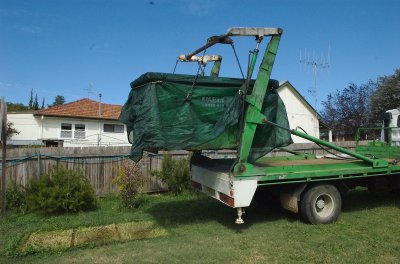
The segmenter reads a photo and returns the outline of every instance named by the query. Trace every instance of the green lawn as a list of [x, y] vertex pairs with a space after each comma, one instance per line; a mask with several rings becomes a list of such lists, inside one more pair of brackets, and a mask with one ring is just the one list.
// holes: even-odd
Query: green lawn
[[[12, 212], [4, 219], [0, 219], [0, 263], [176, 263], [350, 263], [400, 263], [400, 195], [391, 193], [371, 194], [366, 191], [355, 191], [343, 199], [343, 211], [337, 223], [329, 225], [312, 226], [301, 222], [297, 216], [275, 206], [265, 207], [255, 205], [249, 208], [244, 216], [246, 223], [239, 226], [234, 224], [235, 211], [215, 200], [201, 195], [183, 196], [155, 195], [149, 197], [147, 203], [142, 208], [132, 211], [121, 209], [116, 198], [103, 198], [100, 202], [100, 209], [92, 212], [64, 216], [46, 217], [34, 214], [20, 215]], [[64, 252], [50, 252], [11, 258], [4, 255], [6, 246], [13, 238], [36, 231], [48, 231], [135, 221], [153, 220], [168, 231], [168, 236], [163, 237], [72, 249]]]

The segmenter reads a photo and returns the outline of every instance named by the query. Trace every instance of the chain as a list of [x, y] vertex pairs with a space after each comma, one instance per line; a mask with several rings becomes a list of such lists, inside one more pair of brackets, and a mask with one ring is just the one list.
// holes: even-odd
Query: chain
[[239, 60], [237, 54], [234, 44], [232, 42], [231, 46], [232, 48], [237, 62], [241, 73], [243, 79], [245, 79], [241, 65]]
[[[191, 87], [189, 91], [186, 96], [186, 101], [191, 101], [193, 90], [195, 87], [197, 83], [198, 77], [199, 77], [201, 72], [204, 72], [205, 68], [205, 65], [202, 71], [202, 62], [199, 62], [198, 64], [199, 66], [196, 75], [194, 79]], [[203, 52], [202, 56], [203, 58], [206, 53], [207, 49], [206, 48]]]
[[175, 65], [173, 72], [174, 75], [176, 70], [176, 69], [179, 62], [179, 59], [177, 59]]

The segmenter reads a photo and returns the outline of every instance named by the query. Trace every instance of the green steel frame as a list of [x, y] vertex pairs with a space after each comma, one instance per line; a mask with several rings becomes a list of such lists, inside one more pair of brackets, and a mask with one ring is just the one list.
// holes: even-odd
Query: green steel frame
[[[243, 124], [240, 133], [240, 141], [238, 147], [238, 156], [233, 168], [232, 175], [238, 180], [243, 179], [257, 179], [260, 185], [268, 185], [299, 182], [303, 182], [327, 180], [352, 179], [364, 177], [391, 175], [400, 174], [400, 166], [385, 159], [391, 157], [379, 156], [381, 157], [351, 151], [296, 130], [289, 130], [291, 134], [304, 138], [315, 143], [348, 155], [354, 160], [336, 160], [322, 164], [316, 159], [309, 156], [297, 156], [278, 158], [263, 158], [252, 164], [248, 163], [248, 159], [255, 132], [258, 125], [277, 125], [267, 120], [265, 116], [261, 113], [262, 102], [267, 91], [267, 85], [269, 81], [279, 44], [282, 31], [281, 29], [278, 34], [273, 34], [266, 49], [260, 66], [255, 84], [251, 94], [245, 94], [246, 111], [243, 118]], [[257, 46], [253, 53], [247, 75], [247, 80], [250, 79], [254, 69], [258, 54], [258, 45], [261, 40], [257, 38]], [[307, 162], [294, 163], [289, 161], [302, 159]]]
[[[392, 136], [392, 127], [371, 127], [369, 128], [361, 128], [357, 129], [356, 134], [356, 152], [365, 155], [375, 157], [394, 159], [400, 159], [400, 147], [393, 145]], [[383, 130], [387, 132], [388, 137], [386, 142], [379, 141], [374, 139], [366, 145], [360, 145], [360, 136], [363, 131], [369, 132], [370, 131], [377, 131], [379, 132]]]
[[[240, 143], [238, 148], [239, 158], [239, 162], [234, 169], [235, 172], [243, 173], [247, 169], [253, 168], [253, 166], [247, 162], [256, 129], [258, 124], [262, 124], [265, 117], [261, 112], [262, 105], [267, 89], [267, 84], [269, 83], [270, 77], [277, 52], [282, 32], [281, 30], [277, 35], [272, 35], [265, 51], [263, 59], [251, 94], [249, 95], [245, 94], [245, 100], [248, 105], [244, 117], [244, 124], [242, 130], [241, 128]], [[254, 69], [258, 54], [258, 44], [255, 50], [254, 50], [249, 68], [247, 81], [251, 77]], [[259, 38], [257, 43], [259, 44]]]
[[[187, 55], [180, 55], [187, 59], [217, 43], [232, 44], [231, 36], [252, 36], [256, 38], [256, 47], [253, 51], [248, 68], [245, 84], [241, 91], [243, 98], [243, 114], [239, 133], [239, 143], [232, 142], [232, 147], [237, 147], [238, 155], [237, 160], [216, 160], [222, 164], [229, 163], [230, 175], [236, 180], [257, 180], [258, 185], [270, 185], [330, 180], [353, 179], [380, 176], [400, 175], [400, 165], [396, 165], [400, 157], [400, 148], [378, 143], [370, 145], [366, 147], [357, 145], [356, 152], [347, 150], [329, 142], [324, 141], [297, 130], [291, 130], [271, 122], [261, 113], [262, 103], [267, 92], [267, 88], [283, 30], [279, 28], [230, 28], [226, 34], [209, 38], [206, 45]], [[303, 154], [284, 157], [265, 157], [249, 164], [248, 159], [256, 129], [260, 125], [272, 125], [287, 130], [292, 134], [306, 139], [319, 145], [349, 155], [351, 159], [318, 159], [314, 156], [309, 154]], [[259, 53], [259, 46], [264, 37], [271, 37], [264, 53], [251, 94], [248, 94], [248, 87], [253, 74]], [[220, 61], [215, 63], [211, 75], [218, 76]], [[205, 149], [208, 144], [204, 144], [199, 149]], [[357, 136], [357, 143], [359, 136], [359, 130]]]

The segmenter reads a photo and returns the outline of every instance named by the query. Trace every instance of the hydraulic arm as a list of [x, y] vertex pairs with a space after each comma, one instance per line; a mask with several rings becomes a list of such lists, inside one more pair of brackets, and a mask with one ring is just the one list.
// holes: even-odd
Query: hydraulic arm
[[287, 130], [292, 134], [306, 139], [317, 144], [336, 150], [340, 152], [348, 155], [357, 159], [359, 159], [371, 165], [375, 168], [383, 167], [387, 167], [389, 163], [385, 160], [381, 159], [373, 159], [361, 154], [354, 152], [348, 150], [331, 143], [309, 135], [300, 131], [295, 129], [291, 130], [280, 126], [274, 123], [269, 121], [266, 119], [262, 120], [268, 124], [276, 126], [282, 129]]

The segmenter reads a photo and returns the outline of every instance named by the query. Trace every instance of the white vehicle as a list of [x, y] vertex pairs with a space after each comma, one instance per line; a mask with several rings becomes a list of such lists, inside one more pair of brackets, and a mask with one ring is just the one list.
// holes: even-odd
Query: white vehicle
[[[399, 119], [400, 113], [400, 106], [399, 108], [386, 111], [383, 116], [383, 122], [382, 126], [386, 128], [391, 128], [388, 132], [388, 133], [385, 133], [383, 129], [382, 131], [381, 136], [381, 141], [384, 141], [391, 140], [391, 145], [394, 146], [400, 146], [400, 117]], [[389, 138], [387, 134], [390, 133], [390, 137]]]

